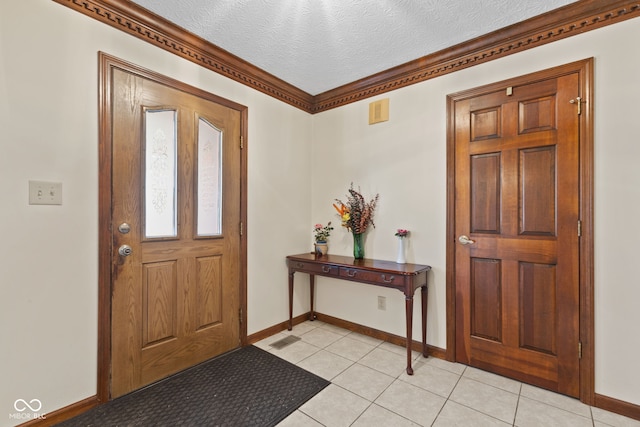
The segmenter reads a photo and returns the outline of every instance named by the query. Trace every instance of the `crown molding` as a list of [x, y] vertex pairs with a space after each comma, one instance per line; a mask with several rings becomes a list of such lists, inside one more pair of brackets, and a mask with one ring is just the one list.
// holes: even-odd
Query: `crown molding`
[[579, 34], [628, 19], [640, 16], [640, 2], [620, 1], [586, 0], [577, 2], [519, 23], [501, 29], [398, 66], [315, 96], [313, 113], [324, 111], [400, 88], [441, 76], [466, 68]]
[[203, 39], [127, 0], [52, 0], [73, 9], [231, 79], [312, 114], [328, 110], [457, 71], [575, 35], [640, 16], [640, 3], [627, 0], [583, 0], [490, 33], [325, 92], [313, 96]]
[[218, 47], [128, 0], [52, 0], [54, 1], [143, 40], [215, 72], [310, 113], [313, 107], [313, 96], [274, 76], [223, 49]]

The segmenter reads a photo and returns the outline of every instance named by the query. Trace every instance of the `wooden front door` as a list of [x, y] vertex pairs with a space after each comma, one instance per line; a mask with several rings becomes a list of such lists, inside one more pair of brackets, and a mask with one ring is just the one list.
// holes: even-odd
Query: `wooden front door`
[[185, 85], [179, 87], [113, 67], [111, 74], [112, 213], [110, 226], [112, 243], [111, 326], [111, 397], [117, 397], [215, 356], [240, 346], [241, 268], [241, 112], [217, 102]]
[[572, 396], [579, 396], [580, 386], [579, 169], [579, 122], [578, 107], [580, 92], [578, 72], [550, 76], [476, 90], [450, 97], [450, 111], [454, 116], [454, 200], [455, 276], [455, 360]]

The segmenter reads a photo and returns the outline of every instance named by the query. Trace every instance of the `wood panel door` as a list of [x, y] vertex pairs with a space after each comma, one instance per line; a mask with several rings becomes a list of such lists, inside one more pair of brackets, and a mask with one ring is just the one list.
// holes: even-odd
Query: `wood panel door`
[[241, 196], [241, 113], [237, 110], [175, 87], [119, 69], [114, 69], [111, 74], [112, 210], [110, 229], [112, 241], [111, 350], [111, 397], [117, 397], [220, 354], [240, 346], [241, 268], [240, 216]]
[[580, 386], [579, 342], [580, 336], [579, 235], [579, 75], [572, 73], [497, 89], [456, 100], [454, 107], [455, 169], [454, 230], [455, 240], [455, 359], [460, 362], [491, 371], [572, 396], [579, 396]]

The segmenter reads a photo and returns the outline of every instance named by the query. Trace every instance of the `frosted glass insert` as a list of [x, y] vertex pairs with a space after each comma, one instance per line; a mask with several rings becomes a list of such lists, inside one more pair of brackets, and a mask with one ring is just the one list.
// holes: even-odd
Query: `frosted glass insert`
[[177, 141], [176, 110], [146, 110], [145, 116], [145, 236], [149, 238], [168, 237], [177, 237], [177, 211], [176, 207], [177, 195], [177, 186], [176, 182], [177, 170], [177, 161], [176, 157]]
[[213, 236], [221, 234], [222, 226], [221, 204], [222, 198], [222, 131], [216, 128], [204, 119], [199, 119], [198, 134], [197, 199], [197, 236]]

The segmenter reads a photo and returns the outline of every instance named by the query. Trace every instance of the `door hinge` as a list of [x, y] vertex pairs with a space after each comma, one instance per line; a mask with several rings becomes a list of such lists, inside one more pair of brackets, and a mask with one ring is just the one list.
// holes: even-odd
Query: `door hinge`
[[243, 236], [243, 222], [240, 222], [239, 227], [240, 236]]
[[243, 309], [241, 308], [239, 308], [239, 322], [241, 326], [243, 323]]
[[582, 357], [582, 344], [580, 341], [578, 344], [578, 358], [581, 359]]
[[244, 147], [243, 140], [243, 136], [240, 136], [240, 149], [243, 149]]
[[581, 115], [581, 104], [584, 102], [580, 96], [579, 96], [574, 99], [570, 100], [569, 102], [573, 104], [577, 104], [577, 114], [580, 115]]
[[581, 237], [582, 233], [581, 220], [578, 220], [577, 227], [578, 238], [579, 237]]

